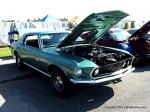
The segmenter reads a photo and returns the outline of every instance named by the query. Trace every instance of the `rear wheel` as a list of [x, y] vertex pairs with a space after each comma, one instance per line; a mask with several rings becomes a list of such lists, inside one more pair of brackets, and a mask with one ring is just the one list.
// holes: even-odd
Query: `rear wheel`
[[52, 79], [51, 77], [52, 88], [57, 95], [62, 96], [66, 96], [68, 93], [70, 89], [71, 84], [68, 79], [67, 79], [65, 75], [60, 69], [56, 68], [54, 68], [51, 73]]
[[16, 64], [19, 69], [23, 69], [23, 64], [22, 60], [19, 55], [16, 54], [15, 56], [16, 60]]

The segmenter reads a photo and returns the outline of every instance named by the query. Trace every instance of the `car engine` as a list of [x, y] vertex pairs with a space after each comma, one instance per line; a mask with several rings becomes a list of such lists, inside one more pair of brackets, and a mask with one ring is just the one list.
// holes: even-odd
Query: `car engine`
[[96, 45], [85, 45], [81, 46], [81, 45], [79, 46], [75, 46], [69, 47], [62, 49], [63, 53], [66, 54], [67, 52], [67, 55], [70, 54], [74, 56], [75, 56], [87, 59], [93, 62], [99, 66], [99, 70], [100, 70], [99, 74], [106, 74], [114, 72], [128, 67], [129, 66], [133, 65], [132, 64], [133, 58], [134, 60], [133, 56], [132, 56], [127, 53], [123, 52], [113, 49], [105, 47], [101, 47]]
[[67, 53], [71, 54], [75, 56], [77, 56], [88, 59], [88, 60], [92, 61], [98, 65], [100, 66], [103, 65], [111, 64], [122, 61], [130, 57], [131, 59], [131, 57], [122, 52], [118, 52], [107, 48], [101, 48], [98, 46], [93, 46], [95, 45], [91, 46], [93, 45], [88, 46], [84, 45], [86, 46], [76, 46], [72, 48], [73, 47], [64, 50], [65, 53]]

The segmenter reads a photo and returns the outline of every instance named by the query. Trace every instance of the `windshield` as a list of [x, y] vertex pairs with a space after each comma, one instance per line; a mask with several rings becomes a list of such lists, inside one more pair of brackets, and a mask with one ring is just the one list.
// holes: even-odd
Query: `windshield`
[[120, 30], [122, 29], [118, 30], [110, 31], [111, 34], [113, 39], [118, 40], [124, 40], [128, 39], [131, 35], [125, 30]]
[[61, 43], [62, 39], [63, 41], [64, 39], [69, 33], [65, 33], [67, 32], [63, 33], [56, 33], [46, 34], [42, 34], [41, 36], [41, 40], [42, 48], [48, 48], [46, 47], [56, 46]]

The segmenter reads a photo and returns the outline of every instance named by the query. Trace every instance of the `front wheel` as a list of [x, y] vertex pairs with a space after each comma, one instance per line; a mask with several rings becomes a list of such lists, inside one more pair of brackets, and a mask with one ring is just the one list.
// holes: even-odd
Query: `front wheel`
[[66, 96], [68, 94], [71, 84], [70, 84], [68, 79], [66, 77], [62, 71], [56, 68], [52, 70], [51, 77], [52, 75], [51, 81], [52, 85], [51, 83], [52, 87], [52, 88], [57, 95], [62, 96]]

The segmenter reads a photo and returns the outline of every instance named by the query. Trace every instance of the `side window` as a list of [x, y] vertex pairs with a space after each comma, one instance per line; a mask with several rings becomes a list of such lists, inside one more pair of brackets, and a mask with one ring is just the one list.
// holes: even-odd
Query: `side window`
[[51, 41], [52, 37], [52, 35], [45, 35], [47, 34], [43, 35], [39, 38], [41, 38], [41, 44], [43, 48], [44, 48], [48, 47], [52, 45]]
[[28, 46], [33, 46], [31, 47], [39, 48], [38, 37], [38, 35], [27, 35], [24, 41], [24, 44]]

